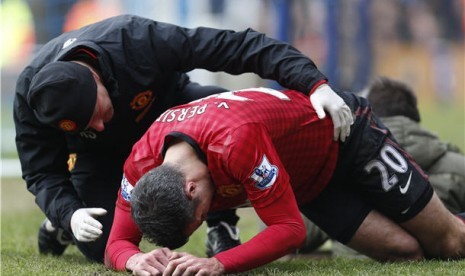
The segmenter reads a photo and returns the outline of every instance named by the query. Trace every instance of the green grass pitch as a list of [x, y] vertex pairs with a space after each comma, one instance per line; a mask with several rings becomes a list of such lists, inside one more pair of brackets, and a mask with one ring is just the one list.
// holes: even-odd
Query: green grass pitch
[[[34, 202], [34, 198], [28, 193], [22, 180], [15, 178], [2, 179], [1, 188], [2, 205], [1, 214], [1, 275], [94, 275], [128, 275], [127, 272], [116, 272], [107, 270], [103, 265], [88, 262], [75, 246], [70, 246], [60, 258], [38, 255], [37, 242], [37, 231], [44, 217]], [[368, 259], [332, 258], [318, 258], [296, 258], [289, 260], [279, 260], [262, 267], [239, 275], [286, 275], [293, 276], [316, 275], [465, 275], [465, 261], [432, 261], [390, 264], [381, 264]], [[238, 212], [241, 217], [240, 223], [241, 235], [241, 240], [245, 241], [251, 238], [258, 230], [257, 218], [252, 209], [243, 209]], [[201, 256], [205, 256], [205, 226], [202, 226], [191, 238], [187, 245], [180, 249]], [[142, 246], [146, 251], [153, 248], [150, 244], [143, 242]]]

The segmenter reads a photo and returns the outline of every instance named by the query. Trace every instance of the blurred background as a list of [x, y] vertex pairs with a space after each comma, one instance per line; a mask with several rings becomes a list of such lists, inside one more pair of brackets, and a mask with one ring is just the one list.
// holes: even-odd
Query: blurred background
[[[422, 125], [430, 129], [442, 139], [455, 144], [465, 150], [465, 113], [464, 80], [465, 70], [464, 31], [465, 27], [464, 10], [465, 0], [251, 0], [1, 0], [1, 7], [1, 139], [1, 177], [18, 177], [20, 172], [14, 141], [14, 126], [12, 118], [12, 109], [16, 78], [41, 46], [61, 33], [119, 14], [130, 13], [187, 27], [204, 26], [237, 30], [242, 30], [249, 27], [290, 43], [312, 58], [322, 72], [328, 76], [332, 88], [357, 92], [361, 90], [375, 77], [381, 75], [403, 81], [413, 88], [417, 94], [422, 115]], [[233, 77], [223, 73], [210, 73], [200, 69], [189, 73], [194, 81], [204, 84], [215, 84], [231, 89], [261, 86], [277, 87], [275, 83], [259, 79], [256, 75], [248, 74]]]

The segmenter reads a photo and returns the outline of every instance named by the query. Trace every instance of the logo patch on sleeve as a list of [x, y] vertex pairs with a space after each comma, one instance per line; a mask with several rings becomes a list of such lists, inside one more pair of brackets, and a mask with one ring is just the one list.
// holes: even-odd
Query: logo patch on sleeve
[[259, 166], [255, 167], [253, 173], [250, 177], [252, 179], [256, 182], [255, 187], [256, 187], [261, 190], [267, 189], [268, 188], [272, 186], [275, 182], [277, 178], [278, 172], [278, 168], [274, 165], [270, 164], [269, 160], [267, 158], [264, 154], [261, 162]]
[[121, 195], [126, 201], [130, 201], [131, 197], [131, 193], [134, 188], [134, 186], [132, 186], [124, 175], [123, 174], [123, 178], [121, 182]]

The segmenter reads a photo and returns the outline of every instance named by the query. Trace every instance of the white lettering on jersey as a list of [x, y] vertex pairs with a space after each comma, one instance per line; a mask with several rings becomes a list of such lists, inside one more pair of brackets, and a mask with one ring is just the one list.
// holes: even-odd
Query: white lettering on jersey
[[275, 182], [277, 178], [278, 174], [278, 168], [274, 165], [270, 163], [265, 154], [263, 157], [261, 163], [256, 167], [255, 167], [253, 172], [250, 178], [256, 181], [255, 187], [256, 187], [261, 190], [267, 189], [268, 188], [272, 186]]
[[121, 183], [121, 195], [126, 201], [130, 201], [131, 197], [131, 193], [134, 188], [134, 186], [130, 184], [124, 174]]
[[72, 44], [78, 39], [76, 38], [71, 38], [67, 40], [63, 45], [62, 49], [63, 49], [70, 46]]
[[[274, 96], [282, 100], [291, 100], [285, 94], [279, 91], [267, 88], [259, 87], [261, 88], [253, 88], [241, 90], [226, 92], [216, 94], [197, 100], [190, 102], [193, 103], [197, 103], [207, 99], [215, 98], [224, 100], [239, 101], [253, 101], [253, 100], [243, 96], [236, 95], [236, 93], [247, 92], [259, 92]], [[198, 105], [181, 108], [167, 110], [156, 119], [157, 122], [163, 122], [182, 121], [204, 113], [209, 105], [205, 104], [203, 105]], [[228, 109], [230, 108], [226, 101], [221, 101], [223, 102], [215, 103], [218, 108], [223, 108]]]
[[217, 107], [218, 108], [222, 108], [229, 109], [229, 105], [225, 102], [222, 102], [218, 104]]
[[170, 109], [166, 111], [155, 120], [158, 122], [171, 122], [176, 120], [179, 121], [183, 121], [187, 119], [191, 118], [197, 115], [203, 114], [206, 110], [208, 103], [203, 105], [191, 106], [186, 108]]

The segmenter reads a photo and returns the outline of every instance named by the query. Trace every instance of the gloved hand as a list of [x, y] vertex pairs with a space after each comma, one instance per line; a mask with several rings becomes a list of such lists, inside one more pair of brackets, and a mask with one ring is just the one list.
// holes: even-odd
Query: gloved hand
[[314, 91], [310, 97], [310, 100], [319, 118], [322, 119], [326, 117], [325, 110], [330, 113], [334, 126], [334, 139], [335, 141], [339, 139], [344, 142], [346, 138], [350, 133], [350, 127], [354, 121], [352, 113], [350, 109], [341, 97], [334, 92], [328, 84], [322, 84]]
[[99, 238], [102, 233], [102, 224], [94, 218], [96, 217], [105, 215], [108, 212], [102, 208], [81, 208], [74, 212], [71, 218], [71, 229], [76, 239], [81, 242], [89, 242], [94, 241]]

